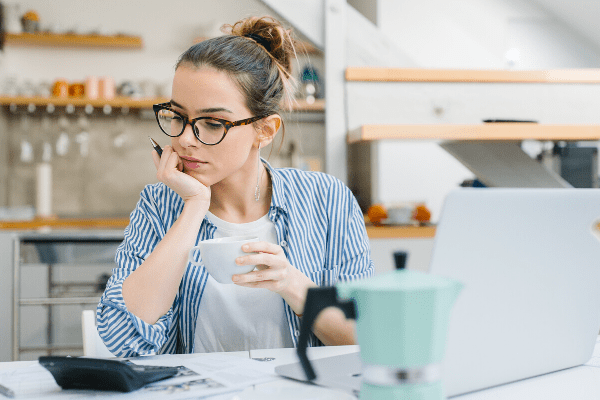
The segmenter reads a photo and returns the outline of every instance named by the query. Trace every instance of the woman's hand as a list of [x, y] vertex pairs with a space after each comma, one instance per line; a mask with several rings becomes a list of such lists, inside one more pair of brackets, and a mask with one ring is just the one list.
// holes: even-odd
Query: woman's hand
[[296, 314], [302, 314], [306, 297], [306, 292], [309, 287], [314, 287], [318, 286], [305, 275], [292, 266], [287, 259], [282, 248], [274, 243], [264, 242], [251, 242], [243, 245], [241, 249], [245, 252], [255, 252], [259, 254], [251, 254], [237, 258], [235, 262], [239, 265], [256, 265], [257, 270], [244, 274], [240, 274], [232, 276], [233, 282], [241, 286], [257, 288], [265, 288], [281, 295], [283, 299], [287, 302]]
[[189, 175], [183, 172], [183, 163], [176, 152], [168, 145], [163, 148], [162, 156], [159, 156], [157, 152], [153, 151], [153, 160], [157, 169], [157, 179], [165, 184], [173, 190], [186, 202], [193, 199], [209, 204], [211, 195], [210, 188], [204, 185], [196, 179]]
[[[233, 282], [241, 286], [269, 289], [279, 294], [299, 317], [303, 314], [308, 289], [317, 285], [289, 263], [281, 247], [275, 244], [264, 242], [250, 242], [241, 247], [244, 252], [256, 252], [260, 253], [236, 258], [237, 265], [256, 265], [258, 270], [243, 274], [233, 275]], [[333, 308], [324, 310], [314, 323], [313, 332], [325, 345], [345, 345], [356, 344], [354, 321], [347, 320], [344, 314], [338, 309]]]

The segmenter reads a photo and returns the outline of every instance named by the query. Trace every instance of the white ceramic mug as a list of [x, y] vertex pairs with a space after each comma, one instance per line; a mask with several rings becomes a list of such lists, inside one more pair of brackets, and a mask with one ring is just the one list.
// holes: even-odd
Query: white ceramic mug
[[[217, 282], [225, 284], [231, 284], [233, 275], [247, 273], [255, 269], [255, 265], [236, 265], [235, 258], [256, 253], [249, 253], [242, 251], [243, 244], [250, 242], [257, 242], [259, 237], [251, 236], [236, 236], [234, 237], [228, 237], [212, 239], [199, 242], [198, 246], [192, 247], [189, 252], [188, 260], [192, 265], [199, 266], [203, 265], [209, 273]], [[194, 253], [199, 250], [202, 260], [202, 264], [195, 261]]]

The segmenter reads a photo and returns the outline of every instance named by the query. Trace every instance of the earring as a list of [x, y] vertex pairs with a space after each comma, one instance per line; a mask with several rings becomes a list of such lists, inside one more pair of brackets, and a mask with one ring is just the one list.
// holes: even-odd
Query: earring
[[258, 202], [260, 198], [259, 175], [260, 176], [260, 151], [261, 143], [259, 142], [258, 150], [257, 165], [257, 181], [255, 191], [255, 201]]

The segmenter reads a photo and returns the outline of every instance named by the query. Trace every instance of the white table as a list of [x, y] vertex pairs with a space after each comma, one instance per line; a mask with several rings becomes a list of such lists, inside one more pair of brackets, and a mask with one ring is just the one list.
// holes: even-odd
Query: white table
[[[573, 399], [584, 400], [595, 400], [600, 399], [600, 368], [584, 365], [495, 387], [452, 398], [458, 400], [530, 400], [534, 399], [555, 400]], [[250, 352], [251, 357], [272, 357], [276, 359], [268, 362], [276, 366], [298, 361], [294, 349], [276, 349], [272, 350], [255, 350]], [[303, 384], [289, 380], [282, 380], [248, 389], [238, 395], [240, 400], [260, 398], [253, 396], [253, 391], [263, 391], [265, 387], [280, 387], [292, 391]], [[310, 348], [308, 354], [310, 359], [320, 358], [353, 352], [358, 350], [358, 346], [336, 346], [338, 347]], [[282, 397], [259, 397], [265, 399], [274, 399]], [[341, 397], [347, 394], [341, 392]], [[596, 351], [600, 350], [598, 345]]]
[[[573, 399], [582, 400], [596, 400], [600, 398], [600, 368], [584, 365], [484, 390], [452, 398], [459, 400], [530, 400], [534, 399], [555, 400]], [[304, 399], [319, 400], [351, 400], [356, 398], [348, 393], [281, 378], [275, 381], [249, 387], [239, 393], [210, 397], [215, 400], [264, 400], [279, 399], [300, 400]], [[264, 362], [274, 367], [297, 361], [295, 349], [266, 349], [227, 353], [223, 353], [234, 357], [253, 358], [273, 358], [273, 360]], [[358, 346], [329, 346], [331, 347], [309, 348], [308, 353], [310, 359], [314, 359], [349, 353], [358, 351]], [[35, 361], [0, 362], [0, 369], [31, 365]], [[202, 357], [202, 354], [190, 354], [185, 357]]]

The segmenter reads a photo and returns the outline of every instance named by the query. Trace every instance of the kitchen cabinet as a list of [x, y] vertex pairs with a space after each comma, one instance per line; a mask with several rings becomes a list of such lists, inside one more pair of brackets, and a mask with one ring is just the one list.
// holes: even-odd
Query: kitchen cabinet
[[9, 231], [0, 233], [0, 253], [4, 255], [0, 261], [0, 270], [3, 278], [0, 282], [0, 320], [6, 322], [0, 326], [0, 337], [5, 338], [0, 345], [0, 361], [35, 359], [41, 355], [82, 355], [81, 314], [82, 309], [95, 309], [113, 267], [116, 249], [123, 240], [123, 231], [111, 231], [91, 230], [87, 231], [63, 231], [43, 232]]

